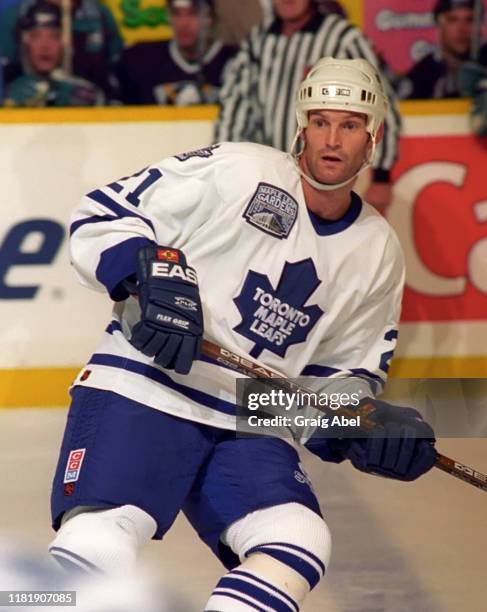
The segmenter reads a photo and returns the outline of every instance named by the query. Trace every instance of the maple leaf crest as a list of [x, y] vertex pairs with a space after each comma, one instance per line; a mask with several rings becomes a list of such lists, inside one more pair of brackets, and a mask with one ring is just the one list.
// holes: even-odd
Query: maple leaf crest
[[250, 270], [239, 295], [234, 301], [243, 319], [233, 330], [255, 343], [250, 353], [255, 359], [266, 349], [284, 358], [289, 346], [305, 342], [309, 333], [323, 314], [323, 310], [317, 305], [306, 306], [304, 305], [321, 282], [317, 275], [313, 261], [309, 258], [303, 261], [292, 263], [286, 262], [276, 289], [273, 288], [267, 276]]

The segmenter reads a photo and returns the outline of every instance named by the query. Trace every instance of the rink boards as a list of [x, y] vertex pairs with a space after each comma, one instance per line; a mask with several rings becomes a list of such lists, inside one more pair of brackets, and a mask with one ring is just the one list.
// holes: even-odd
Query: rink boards
[[[216, 108], [125, 107], [121, 108], [79, 109], [1, 110], [0, 115], [0, 162], [4, 203], [0, 231], [0, 307], [3, 324], [0, 333], [0, 406], [55, 405], [66, 404], [66, 389], [78, 369], [94, 349], [109, 317], [110, 305], [105, 297], [80, 287], [70, 269], [67, 242], [70, 212], [84, 192], [133, 172], [165, 156], [210, 144]], [[393, 201], [387, 214], [405, 249], [408, 274], [398, 349], [392, 368], [393, 377], [458, 377], [487, 376], [487, 327], [484, 316], [487, 311], [487, 189], [482, 172], [485, 144], [470, 136], [467, 118], [468, 101], [435, 103], [407, 103], [403, 105], [404, 123], [400, 160], [394, 171], [395, 184]], [[357, 190], [364, 190], [366, 181], [362, 180]]]

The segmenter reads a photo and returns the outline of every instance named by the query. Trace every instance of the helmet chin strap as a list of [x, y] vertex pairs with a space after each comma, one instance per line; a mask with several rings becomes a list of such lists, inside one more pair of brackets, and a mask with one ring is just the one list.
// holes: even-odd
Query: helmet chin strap
[[339, 183], [331, 184], [321, 183], [305, 173], [302, 169], [299, 163], [300, 154], [295, 154], [294, 151], [296, 145], [301, 131], [298, 130], [293, 141], [291, 148], [291, 154], [297, 169], [300, 174], [306, 182], [316, 189], [322, 191], [333, 191], [347, 185], [353, 181], [367, 168], [371, 167], [373, 158], [374, 157], [376, 144], [375, 137], [371, 136], [372, 147], [369, 155], [367, 159], [366, 158], [356, 173], [349, 178]]

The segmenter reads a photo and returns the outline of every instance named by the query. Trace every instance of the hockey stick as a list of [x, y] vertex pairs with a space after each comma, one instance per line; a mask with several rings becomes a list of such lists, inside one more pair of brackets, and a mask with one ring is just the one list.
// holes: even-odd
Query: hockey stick
[[[302, 393], [314, 397], [315, 393], [310, 390], [298, 385], [276, 371], [230, 351], [208, 340], [203, 340], [202, 347], [202, 354], [207, 357], [235, 370], [240, 373], [251, 378], [262, 379], [275, 379], [276, 387], [292, 393]], [[437, 452], [435, 467], [480, 489], [487, 492], [487, 476], [457, 461]], [[361, 429], [369, 430], [375, 427], [375, 422], [367, 417], [374, 409], [373, 404], [365, 404], [358, 412], [345, 407], [333, 411], [322, 406], [315, 406], [318, 410], [335, 415], [355, 418], [360, 415]]]

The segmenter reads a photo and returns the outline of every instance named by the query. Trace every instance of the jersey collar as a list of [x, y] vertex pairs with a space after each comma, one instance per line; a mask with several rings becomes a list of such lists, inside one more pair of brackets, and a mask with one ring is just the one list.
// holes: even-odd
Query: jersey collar
[[217, 40], [212, 43], [201, 58], [199, 62], [190, 62], [182, 55], [177, 44], [174, 39], [169, 42], [169, 52], [172, 59], [179, 68], [189, 74], [197, 74], [201, 69], [201, 67], [212, 61], [222, 48], [223, 44], [221, 41]]

